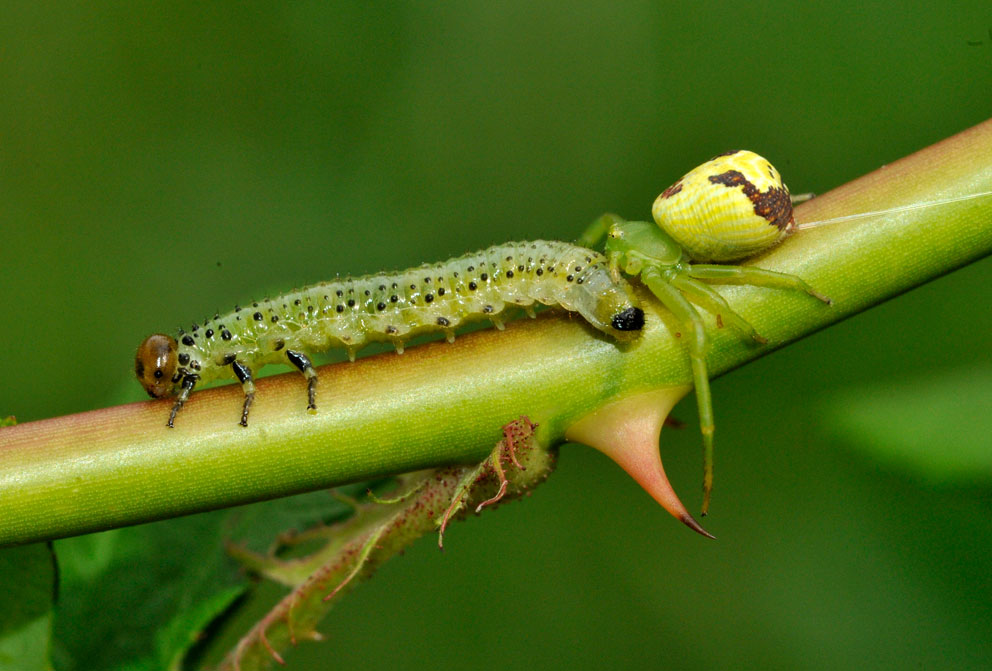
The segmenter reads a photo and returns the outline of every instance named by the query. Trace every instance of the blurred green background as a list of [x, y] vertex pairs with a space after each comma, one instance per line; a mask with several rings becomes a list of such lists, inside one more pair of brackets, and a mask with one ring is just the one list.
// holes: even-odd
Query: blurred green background
[[[781, 169], [794, 191], [824, 191], [986, 119], [992, 111], [992, 12], [986, 0], [952, 3], [483, 3], [154, 3], [4, 3], [0, 31], [0, 285], [4, 335], [0, 356], [0, 412], [27, 421], [144, 397], [131, 372], [133, 351], [148, 332], [173, 329], [241, 301], [334, 276], [401, 268], [513, 239], [573, 238], [603, 210], [646, 218], [655, 195], [694, 165], [729, 148], [755, 149]], [[992, 652], [992, 466], [936, 475], [852, 446], [886, 442], [886, 433], [841, 420], [869, 385], [875, 398], [891, 385], [904, 396], [945, 386], [976, 439], [992, 434], [992, 310], [988, 305], [992, 263], [987, 259], [715, 381], [718, 474], [708, 542], [673, 521], [609, 461], [585, 447], [564, 446], [559, 473], [526, 502], [451, 529], [444, 555], [424, 540], [343, 603], [322, 627], [330, 641], [290, 654], [291, 668], [435, 669], [752, 668], [991, 668]], [[663, 435], [665, 466], [690, 507], [698, 507], [699, 441], [692, 399], [674, 411], [690, 427]], [[932, 451], [954, 451], [956, 426], [928, 416], [922, 401], [905, 420], [935, 423]]]

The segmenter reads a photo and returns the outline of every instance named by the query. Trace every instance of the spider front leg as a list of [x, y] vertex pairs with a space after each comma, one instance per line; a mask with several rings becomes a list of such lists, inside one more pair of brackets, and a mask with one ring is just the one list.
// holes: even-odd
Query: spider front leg
[[754, 327], [731, 307], [724, 297], [703, 283], [685, 275], [679, 274], [672, 278], [671, 283], [694, 302], [716, 316], [718, 325], [722, 327], [722, 321], [725, 317], [729, 323], [760, 344], [766, 344], [768, 340], [756, 332]]
[[611, 213], [605, 213], [588, 226], [581, 236], [577, 239], [576, 243], [580, 246], [592, 249], [598, 247], [606, 238], [610, 230], [614, 225], [626, 221], [618, 215]]
[[688, 275], [693, 278], [706, 280], [713, 283], [741, 285], [750, 285], [771, 288], [778, 288], [800, 290], [829, 305], [833, 303], [831, 299], [818, 292], [798, 276], [746, 266], [741, 266], [706, 264], [692, 264], [688, 270]]
[[707, 515], [713, 479], [713, 438], [715, 427], [706, 358], [708, 347], [708, 340], [700, 314], [664, 273], [657, 266], [647, 266], [641, 273], [642, 281], [664, 306], [669, 309], [682, 324], [689, 351], [704, 447], [704, 473], [702, 514]]

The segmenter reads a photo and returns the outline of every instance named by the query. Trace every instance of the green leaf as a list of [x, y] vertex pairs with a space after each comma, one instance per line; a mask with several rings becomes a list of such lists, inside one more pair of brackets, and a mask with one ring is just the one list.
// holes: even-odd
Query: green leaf
[[349, 507], [324, 490], [301, 496], [68, 539], [56, 542], [60, 565], [60, 597], [56, 611], [55, 632], [61, 652], [59, 668], [85, 670], [171, 671], [181, 669], [183, 660], [210, 624], [227, 611], [252, 584], [223, 548], [228, 540], [263, 550], [278, 532], [295, 526], [300, 528], [347, 514]]
[[51, 548], [48, 544], [34, 544], [3, 550], [0, 554], [0, 671], [49, 671], [52, 667], [49, 660], [52, 603], [54, 592], [55, 568]]
[[940, 484], [988, 484], [992, 477], [992, 365], [978, 366], [921, 377], [901, 384], [889, 383], [859, 388], [840, 394], [825, 405], [825, 413], [835, 432], [846, 442], [888, 466]]
[[0, 427], [12, 426], [16, 425], [16, 420], [15, 416], [11, 415], [12, 416], [0, 417]]

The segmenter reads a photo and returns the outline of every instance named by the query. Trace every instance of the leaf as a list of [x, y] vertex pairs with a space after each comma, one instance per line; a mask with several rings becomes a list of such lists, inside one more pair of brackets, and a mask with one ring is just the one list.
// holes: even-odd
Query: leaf
[[12, 415], [10, 416], [0, 417], [0, 428], [10, 426], [16, 425], [16, 417]]
[[51, 547], [47, 544], [35, 544], [0, 550], [0, 671], [49, 671], [52, 667], [49, 660], [52, 602], [54, 593], [55, 569]]
[[977, 366], [919, 378], [904, 383], [867, 386], [840, 394], [825, 405], [825, 413], [837, 435], [854, 447], [889, 466], [939, 484], [989, 484], [992, 480], [992, 365]]
[[60, 668], [84, 670], [113, 669], [135, 671], [171, 671], [182, 668], [183, 660], [208, 626], [227, 611], [252, 584], [224, 549], [225, 541], [237, 541], [252, 547], [265, 547], [278, 532], [290, 527], [303, 527], [345, 514], [349, 508], [325, 491], [285, 499], [56, 541], [60, 565], [60, 596], [56, 611], [55, 630], [60, 650]]

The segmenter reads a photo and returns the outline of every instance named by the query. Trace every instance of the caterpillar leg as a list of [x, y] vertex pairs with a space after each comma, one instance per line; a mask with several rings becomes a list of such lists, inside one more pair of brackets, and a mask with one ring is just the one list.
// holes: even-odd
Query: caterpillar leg
[[231, 364], [233, 372], [242, 385], [245, 396], [240, 424], [247, 428], [247, 420], [251, 404], [254, 400], [255, 388], [251, 369], [247, 366], [235, 360]]
[[793, 289], [802, 291], [828, 304], [832, 304], [832, 300], [818, 292], [798, 276], [745, 266], [718, 265], [712, 264], [695, 264], [690, 266], [687, 272], [690, 277], [723, 284], [750, 285], [771, 288]]
[[790, 194], [790, 200], [792, 205], [797, 205], [808, 201], [816, 197], [816, 193], [808, 192], [807, 193], [797, 194]]
[[200, 376], [187, 374], [183, 379], [180, 393], [178, 395], [169, 416], [167, 423], [167, 428], [174, 428], [174, 421], [177, 414], [181, 409], [187, 400]]
[[624, 220], [616, 214], [606, 213], [590, 224], [576, 242], [579, 246], [589, 248], [594, 248], [601, 244], [605, 239], [610, 229], [614, 224], [623, 222]]
[[308, 410], [312, 411], [316, 411], [315, 399], [317, 380], [317, 375], [311, 361], [307, 355], [301, 352], [287, 350], [286, 355], [289, 362], [301, 372], [308, 381]]
[[684, 275], [676, 275], [670, 282], [692, 301], [716, 316], [721, 327], [722, 321], [721, 317], [725, 317], [730, 324], [757, 342], [763, 344], [767, 343], [766, 339], [757, 333], [753, 326], [737, 313], [732, 308], [724, 297], [705, 284]]
[[707, 515], [713, 478], [713, 437], [715, 428], [706, 358], [708, 343], [702, 320], [698, 312], [679, 290], [666, 279], [658, 268], [652, 266], [645, 269], [642, 274], [642, 281], [650, 290], [675, 316], [684, 326], [690, 356], [704, 448], [704, 470], [702, 514]]

